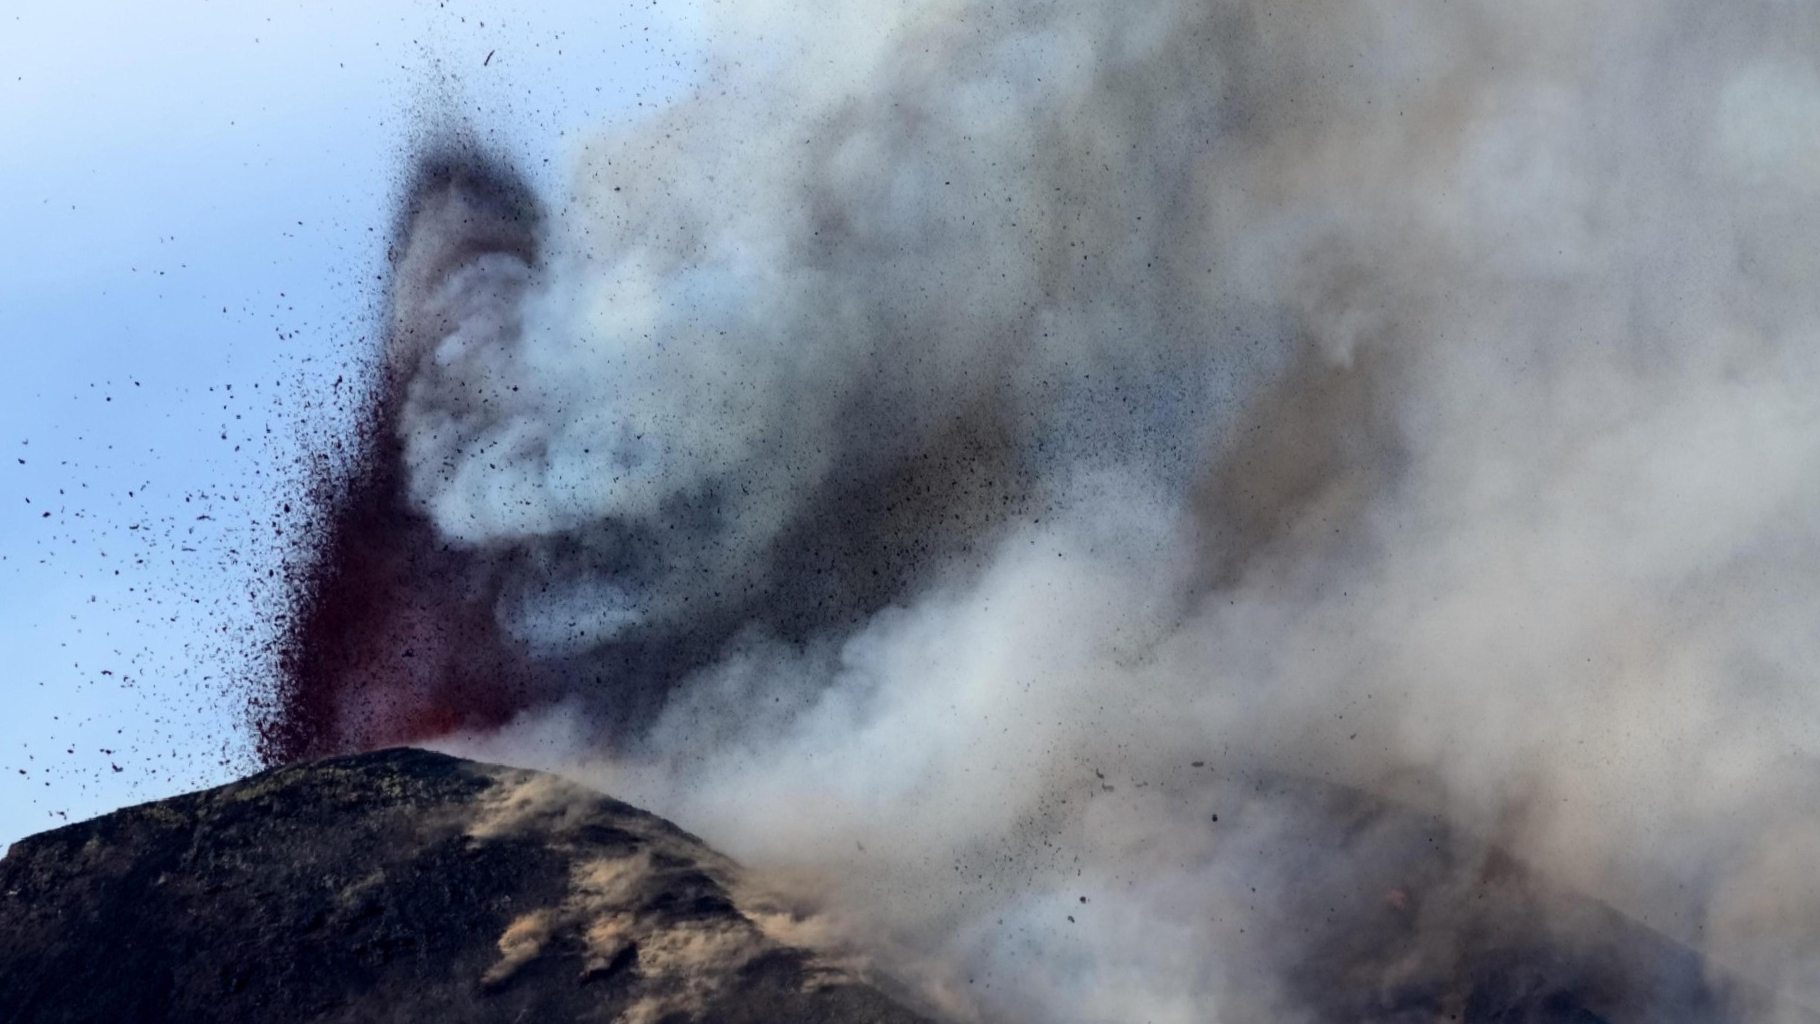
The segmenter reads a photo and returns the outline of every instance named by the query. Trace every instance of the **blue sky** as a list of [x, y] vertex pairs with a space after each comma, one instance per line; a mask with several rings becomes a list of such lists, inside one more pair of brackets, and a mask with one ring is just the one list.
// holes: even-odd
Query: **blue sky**
[[546, 192], [559, 190], [571, 140], [649, 110], [687, 88], [698, 63], [677, 21], [650, 1], [517, 5], [465, 1], [235, 4], [197, 0], [148, 5], [109, 0], [13, 5], [0, 24], [0, 459], [0, 842], [127, 804], [227, 780], [249, 768], [242, 681], [256, 671], [283, 593], [267, 572], [288, 552], [283, 510], [307, 485], [300, 459], [347, 424], [331, 385], [372, 349], [390, 206], [412, 146], [436, 125], [458, 118], [519, 159]]

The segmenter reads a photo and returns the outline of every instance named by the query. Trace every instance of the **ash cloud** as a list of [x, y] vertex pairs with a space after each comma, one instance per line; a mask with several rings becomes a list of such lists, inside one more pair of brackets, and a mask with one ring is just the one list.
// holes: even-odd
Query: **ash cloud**
[[[721, 64], [696, 96], [578, 153], [573, 188], [538, 219], [512, 219], [500, 172], [425, 179], [395, 272], [382, 500], [438, 569], [405, 559], [393, 612], [347, 627], [374, 656], [300, 678], [321, 713], [292, 751], [435, 735], [464, 752], [558, 768], [675, 819], [757, 868], [949, 1013], [1006, 1020], [1392, 1019], [1394, 1012], [1566, 1014], [1524, 971], [1554, 962], [1586, 1008], [1609, 1019], [1803, 1020], [1820, 1001], [1820, 699], [1812, 625], [1820, 608], [1817, 230], [1820, 7], [1791, 3], [1217, 3], [915, 2], [891, 8], [832, 0], [703, 9]], [[398, 683], [397, 638], [442, 636]]]

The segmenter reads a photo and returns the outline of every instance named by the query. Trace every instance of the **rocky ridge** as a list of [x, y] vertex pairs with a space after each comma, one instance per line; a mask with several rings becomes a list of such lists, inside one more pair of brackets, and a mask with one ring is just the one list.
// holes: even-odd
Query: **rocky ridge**
[[10, 1024], [88, 1021], [443, 1022], [615, 1021], [636, 1024], [681, 1021], [913, 1024], [921, 1019], [847, 968], [784, 940], [789, 914], [740, 895], [737, 866], [664, 820], [550, 775], [402, 748], [278, 768], [227, 786], [127, 809], [19, 841], [0, 863], [0, 1018]]

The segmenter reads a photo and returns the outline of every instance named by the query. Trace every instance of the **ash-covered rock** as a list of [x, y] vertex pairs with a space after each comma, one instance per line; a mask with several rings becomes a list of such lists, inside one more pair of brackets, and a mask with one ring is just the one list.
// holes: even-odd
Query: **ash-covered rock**
[[663, 820], [550, 775], [484, 765], [419, 750], [396, 749], [281, 768], [220, 788], [136, 807], [21, 840], [0, 860], [0, 1022], [317, 1022], [784, 1021], [912, 1024], [920, 1019], [845, 968], [772, 938], [760, 924], [772, 911], [735, 895], [736, 865]]
[[[56, 1022], [530, 1022], [921, 1024], [889, 979], [863, 976], [857, 959], [799, 945], [818, 928], [744, 880], [738, 866], [664, 820], [554, 776], [403, 748], [284, 767], [220, 788], [144, 805], [21, 840], [0, 861], [0, 1024]], [[1549, 883], [1496, 849], [1439, 821], [1357, 791], [1297, 779], [1260, 777], [1219, 785], [1221, 813], [1207, 823], [1239, 861], [1256, 867], [1241, 880], [1255, 902], [1244, 941], [1205, 968], [1235, 975], [1219, 1010], [1223, 1024], [1299, 1021], [1309, 1024], [1760, 1024], [1811, 1024], [1813, 1014], [1728, 978], [1701, 955], [1585, 897]], [[1096, 928], [1084, 899], [1076, 928]]]

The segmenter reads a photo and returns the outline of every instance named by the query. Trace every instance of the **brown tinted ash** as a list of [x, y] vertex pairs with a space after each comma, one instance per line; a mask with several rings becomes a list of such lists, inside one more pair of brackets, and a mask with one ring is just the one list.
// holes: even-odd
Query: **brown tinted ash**
[[[486, 359], [446, 370], [452, 350], [516, 359], [524, 301], [543, 270], [544, 215], [526, 182], [505, 163], [458, 150], [421, 161], [401, 209], [391, 261], [384, 355], [354, 441], [359, 453], [335, 485], [323, 487], [319, 543], [296, 588], [275, 709], [261, 725], [261, 755], [274, 765], [502, 726], [521, 713], [563, 702], [605, 752], [636, 743], [680, 683], [755, 633], [787, 644], [850, 633], [879, 609], [925, 582], [919, 571], [968, 563], [971, 545], [989, 545], [995, 524], [1033, 509], [1038, 488], [1017, 444], [992, 408], [962, 409], [949, 426], [888, 460], [846, 455], [768, 538], [765, 550], [699, 603], [584, 643], [539, 647], [513, 626], [512, 609], [575, 582], [624, 581], [623, 594], [663, 596], [681, 551], [709, 553], [735, 503], [703, 490], [666, 509], [658, 528], [606, 519], [539, 530], [492, 531], [480, 542], [449, 537], [414, 496], [412, 474], [439, 471], [413, 461], [402, 410], [425, 375], [462, 373], [461, 387], [440, 387], [437, 401], [485, 402], [500, 382], [475, 371]], [[1490, 1024], [1607, 1024], [1762, 1020], [1765, 996], [1725, 980], [1703, 956], [1584, 896], [1553, 886], [1494, 847], [1366, 793], [1276, 776], [1225, 794], [1192, 817], [1224, 835], [1268, 838], [1236, 861], [1261, 866], [1232, 893], [1258, 916], [1244, 943], [1260, 977], [1276, 976], [1304, 1020], [1400, 1022], [1452, 1020]], [[1293, 509], [1347, 498], [1348, 465], [1389, 461], [1376, 391], [1355, 377], [1386, 368], [1365, 361], [1349, 372], [1309, 370], [1311, 401], [1286, 404], [1271, 447], [1226, 451], [1194, 511], [1233, 550], [1262, 550], [1279, 541]], [[1243, 568], [1209, 558], [1211, 578], [1236, 578]], [[1271, 827], [1244, 831], [1248, 802]], [[1781, 1020], [1812, 1020], [1794, 1007]], [[1229, 1019], [1253, 1020], [1236, 1004]]]
[[486, 553], [451, 545], [409, 501], [398, 416], [414, 365], [432, 349], [444, 324], [424, 315], [425, 301], [451, 273], [483, 254], [499, 252], [534, 262], [540, 211], [527, 186], [508, 166], [468, 154], [449, 152], [420, 162], [394, 232], [383, 360], [356, 424], [355, 453], [345, 474], [317, 483], [321, 532], [298, 582], [281, 656], [281, 677], [273, 714], [261, 724], [260, 753], [272, 765], [426, 737], [458, 728], [500, 724], [509, 717], [530, 681], [530, 667], [498, 627], [491, 604], [494, 587]]
[[[413, 498], [401, 412], [415, 380], [474, 303], [495, 302], [506, 315], [481, 345], [514, 346], [516, 305], [541, 268], [544, 213], [525, 180], [508, 164], [462, 147], [420, 160], [401, 208], [390, 257], [384, 354], [358, 424], [350, 468], [318, 488], [319, 540], [300, 575], [280, 658], [282, 670], [273, 710], [260, 725], [260, 752], [270, 766], [502, 725], [520, 712], [565, 700], [588, 718], [603, 743], [625, 739], [650, 723], [680, 680], [716, 660], [736, 637], [760, 634], [789, 642], [856, 625], [901, 594], [919, 570], [969, 553], [987, 523], [1021, 507], [1031, 482], [989, 407], [964, 413], [915, 451], [887, 465], [855, 458], [837, 470], [751, 566], [687, 614], [669, 615], [602, 642], [535, 650], [504, 623], [509, 609], [574, 577], [625, 579], [646, 590], [665, 583], [664, 561], [681, 536], [710, 551], [728, 507], [710, 490], [671, 504], [659, 540], [647, 528], [606, 519], [534, 537], [472, 544], [446, 538]], [[487, 264], [523, 267], [521, 276], [487, 274]], [[470, 389], [482, 402], [489, 382], [477, 379]]]

